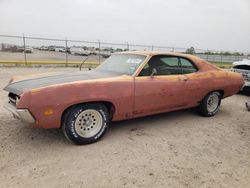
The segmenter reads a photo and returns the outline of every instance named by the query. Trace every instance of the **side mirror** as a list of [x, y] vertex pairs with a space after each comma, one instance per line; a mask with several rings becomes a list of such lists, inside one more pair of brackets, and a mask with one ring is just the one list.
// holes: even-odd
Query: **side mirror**
[[158, 69], [154, 68], [153, 67], [151, 75], [149, 76], [154, 77], [152, 76], [157, 75], [157, 70]]

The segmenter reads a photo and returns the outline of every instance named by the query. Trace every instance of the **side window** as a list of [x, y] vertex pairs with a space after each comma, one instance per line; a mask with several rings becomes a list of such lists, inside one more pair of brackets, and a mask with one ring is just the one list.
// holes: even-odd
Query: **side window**
[[180, 61], [182, 70], [182, 74], [186, 74], [196, 72], [199, 70], [188, 60], [183, 58], [180, 58]]
[[152, 73], [153, 69], [155, 69], [157, 73], [155, 74], [158, 75], [173, 75], [180, 74], [182, 73], [180, 65], [179, 60], [177, 57], [161, 56], [153, 56], [145, 66], [140, 73], [139, 76], [150, 76]]

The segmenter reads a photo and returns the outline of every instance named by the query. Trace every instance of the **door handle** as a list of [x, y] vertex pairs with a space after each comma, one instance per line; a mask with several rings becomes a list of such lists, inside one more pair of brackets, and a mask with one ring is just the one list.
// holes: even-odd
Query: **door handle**
[[188, 78], [180, 78], [181, 81], [188, 81]]

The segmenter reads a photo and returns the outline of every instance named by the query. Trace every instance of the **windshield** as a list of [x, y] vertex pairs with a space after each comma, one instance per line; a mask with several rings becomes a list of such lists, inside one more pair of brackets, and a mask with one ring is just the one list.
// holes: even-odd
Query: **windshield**
[[125, 74], [132, 75], [146, 58], [147, 57], [143, 55], [129, 54], [114, 54], [103, 62], [97, 69], [100, 70], [110, 71]]

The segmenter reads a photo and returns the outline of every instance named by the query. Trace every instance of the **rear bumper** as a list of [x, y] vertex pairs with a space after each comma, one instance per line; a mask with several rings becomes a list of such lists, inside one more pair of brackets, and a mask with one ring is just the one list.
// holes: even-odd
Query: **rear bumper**
[[241, 89], [243, 91], [250, 91], [250, 81], [245, 81], [245, 83]]
[[24, 122], [26, 123], [33, 124], [35, 121], [34, 117], [32, 115], [29, 111], [28, 109], [16, 109], [16, 107], [10, 103], [6, 103], [4, 106], [4, 108], [11, 112], [15, 118], [19, 119]]
[[250, 81], [245, 81], [245, 83], [243, 87], [250, 87]]

